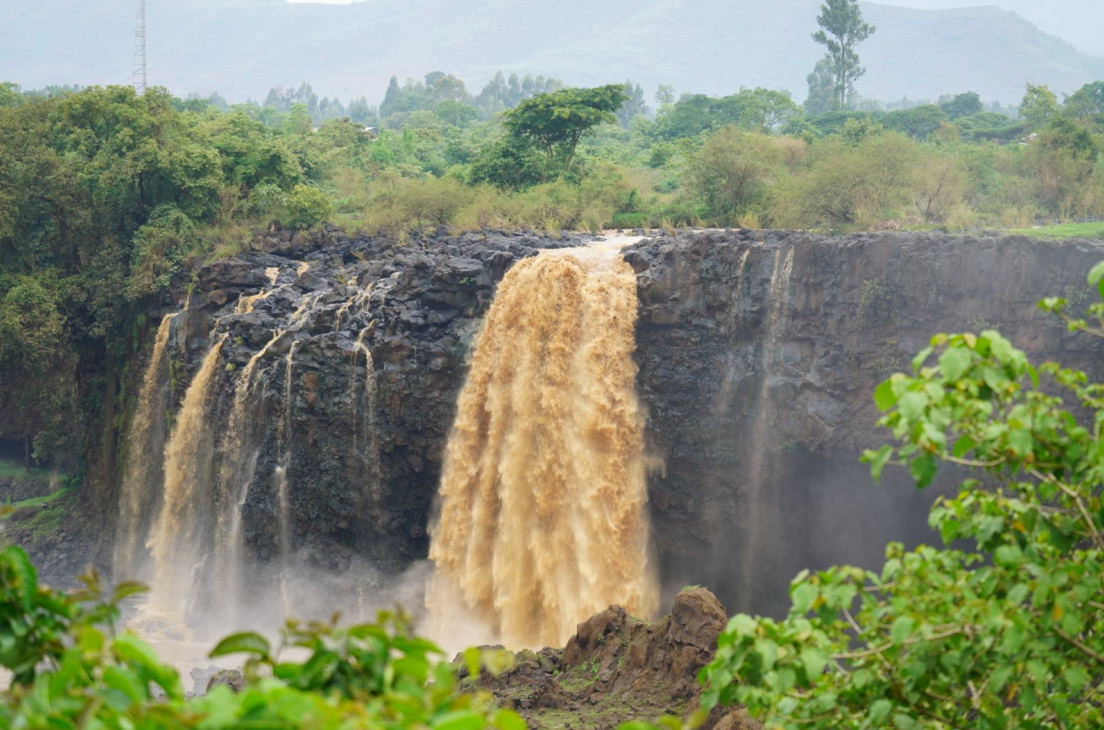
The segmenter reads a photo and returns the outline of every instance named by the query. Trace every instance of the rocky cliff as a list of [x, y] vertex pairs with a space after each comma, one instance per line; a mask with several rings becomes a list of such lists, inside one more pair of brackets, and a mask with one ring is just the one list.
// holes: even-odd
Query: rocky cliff
[[[649, 477], [653, 530], [669, 595], [691, 582], [709, 585], [733, 608], [777, 611], [789, 580], [803, 564], [875, 561], [887, 539], [930, 539], [924, 525], [933, 494], [911, 492], [899, 475], [877, 490], [857, 460], [862, 449], [882, 442], [870, 396], [877, 382], [906, 365], [934, 332], [996, 327], [1035, 359], [1054, 358], [1102, 377], [1099, 343], [1068, 333], [1034, 307], [1042, 296], [1065, 293], [1078, 307], [1086, 304], [1085, 271], [1104, 255], [1104, 243], [961, 238], [936, 235], [892, 234], [828, 238], [795, 232], [699, 232], [649, 238], [625, 251], [638, 276], [640, 315], [637, 332], [640, 393], [648, 409], [648, 449], [664, 464]], [[468, 349], [500, 279], [512, 264], [545, 248], [584, 244], [586, 237], [556, 240], [523, 234], [490, 233], [432, 237], [402, 245], [383, 240], [351, 240], [334, 231], [318, 240], [258, 238], [257, 253], [211, 264], [198, 272], [193, 293], [180, 292], [172, 308], [185, 311], [171, 322], [172, 391], [178, 398], [212, 343], [224, 342], [211, 428], [219, 435], [207, 499], [216, 505], [230, 498], [219, 489], [217, 474], [235, 435], [227, 433], [239, 391], [250, 397], [249, 471], [240, 520], [249, 562], [271, 563], [281, 550], [280, 478], [287, 489], [287, 543], [306, 567], [338, 573], [360, 559], [386, 572], [396, 572], [427, 554], [426, 532]]]

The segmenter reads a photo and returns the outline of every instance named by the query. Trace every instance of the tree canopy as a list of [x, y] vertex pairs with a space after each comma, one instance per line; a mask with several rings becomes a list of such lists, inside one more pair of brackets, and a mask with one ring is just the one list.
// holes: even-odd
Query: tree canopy
[[826, 0], [816, 20], [821, 29], [813, 34], [813, 39], [827, 49], [827, 53], [835, 83], [836, 108], [846, 108], [853, 97], [855, 81], [865, 73], [865, 68], [861, 66], [856, 47], [875, 32], [876, 28], [864, 21], [857, 0]]
[[629, 98], [623, 85], [614, 84], [590, 89], [569, 88], [539, 95], [523, 101], [504, 115], [504, 125], [510, 133], [520, 138], [529, 139], [539, 144], [550, 161], [558, 157], [568, 162], [573, 158], [580, 139], [598, 125], [617, 122], [616, 113]]

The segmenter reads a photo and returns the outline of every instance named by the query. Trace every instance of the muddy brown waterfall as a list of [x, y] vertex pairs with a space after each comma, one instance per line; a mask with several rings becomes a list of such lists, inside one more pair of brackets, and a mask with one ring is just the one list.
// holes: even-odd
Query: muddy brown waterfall
[[173, 321], [179, 313], [164, 315], [157, 332], [154, 346], [142, 383], [129, 432], [127, 466], [121, 488], [114, 558], [114, 571], [117, 579], [147, 579], [149, 570], [149, 555], [143, 548], [152, 522], [159, 507], [158, 499], [163, 478], [162, 454], [165, 442], [170, 391], [168, 344]]
[[211, 518], [208, 507], [214, 430], [210, 421], [213, 387], [216, 383], [224, 337], [211, 347], [187, 391], [171, 438], [165, 450], [165, 487], [160, 516], [151, 533], [149, 543], [154, 563], [151, 602], [157, 609], [186, 616], [194, 598], [194, 587], [199, 564], [204, 557], [205, 545], [210, 540]]
[[443, 635], [458, 605], [464, 605], [493, 638], [511, 645], [555, 645], [568, 639], [578, 622], [616, 602], [635, 615], [649, 616], [657, 606], [656, 578], [648, 556], [643, 413], [635, 392], [634, 334], [637, 306], [635, 274], [614, 250], [570, 249], [546, 252], [518, 264], [503, 278], [474, 350], [469, 377], [461, 393], [440, 487], [440, 516], [433, 527], [430, 556], [437, 567], [429, 598], [431, 624]]

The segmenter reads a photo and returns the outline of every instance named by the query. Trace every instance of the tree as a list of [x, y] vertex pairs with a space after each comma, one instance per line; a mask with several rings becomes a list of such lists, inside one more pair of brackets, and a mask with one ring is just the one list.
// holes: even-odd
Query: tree
[[835, 95], [838, 108], [846, 108], [854, 95], [854, 82], [866, 72], [854, 48], [875, 33], [875, 27], [864, 22], [857, 0], [826, 0], [817, 19], [820, 30], [813, 34], [813, 40], [826, 47], [835, 85]]
[[1097, 81], [1083, 86], [1075, 93], [1066, 97], [1063, 110], [1066, 115], [1083, 122], [1094, 123], [1099, 126], [1104, 126], [1104, 81]]
[[804, 104], [805, 113], [811, 117], [839, 110], [838, 98], [835, 79], [832, 68], [832, 60], [830, 56], [826, 56], [817, 62], [812, 73], [807, 76], [808, 96]]
[[984, 107], [978, 94], [974, 92], [965, 92], [945, 101], [941, 101], [939, 108], [943, 110], [949, 119], [953, 121], [963, 117], [974, 115], [984, 111]]
[[907, 110], [896, 111], [888, 113], [882, 118], [882, 123], [885, 128], [899, 131], [919, 141], [926, 141], [937, 131], [949, 121], [947, 114], [938, 106], [927, 104]]
[[[962, 482], [957, 496], [938, 498], [928, 519], [946, 547], [889, 545], [881, 572], [839, 566], [819, 573], [801, 572], [791, 585], [792, 610], [783, 622], [737, 615], [720, 638], [716, 660], [702, 674], [709, 683], [704, 705], [740, 703], [778, 728], [942, 728], [1090, 730], [1104, 725], [1099, 693], [1104, 686], [1104, 515], [1102, 508], [1104, 391], [1083, 374], [1049, 363], [1037, 369], [997, 331], [938, 336], [912, 361], [912, 375], [896, 374], [877, 388], [874, 399], [898, 442], [864, 455], [876, 480], [891, 462], [906, 466], [921, 489], [931, 484], [941, 462], [974, 470], [979, 478]], [[1039, 306], [1062, 316], [1072, 328], [1104, 337], [1104, 331], [1065, 314], [1066, 301], [1048, 298]], [[1065, 408], [1056, 390], [1092, 411], [1093, 418], [1082, 418]], [[1104, 261], [1093, 268], [1088, 281], [1104, 293]], [[1088, 316], [1104, 315], [1104, 304], [1095, 304]]]
[[669, 84], [658, 84], [655, 94], [655, 100], [660, 109], [664, 109], [674, 104], [675, 100], [675, 91], [673, 86]]
[[1048, 121], [1058, 114], [1059, 110], [1057, 96], [1045, 85], [1034, 85], [1029, 83], [1026, 88], [1026, 92], [1019, 108], [1020, 116], [1024, 118], [1031, 129], [1036, 130], [1046, 125]]
[[734, 223], [736, 217], [745, 213], [764, 197], [766, 185], [780, 160], [781, 152], [774, 139], [763, 134], [743, 131], [733, 126], [729, 126], [712, 135], [688, 164], [686, 179], [687, 188], [699, 197], [714, 216]]
[[632, 121], [638, 116], [646, 116], [651, 112], [647, 105], [645, 92], [639, 84], [635, 84], [628, 79], [624, 85], [628, 99], [617, 112], [618, 120], [624, 128], [628, 129]]
[[539, 143], [550, 162], [558, 157], [566, 164], [570, 164], [580, 139], [597, 125], [617, 122], [616, 112], [629, 98], [623, 85], [615, 84], [590, 89], [570, 88], [543, 94], [525, 100], [505, 114], [504, 125], [512, 135]]

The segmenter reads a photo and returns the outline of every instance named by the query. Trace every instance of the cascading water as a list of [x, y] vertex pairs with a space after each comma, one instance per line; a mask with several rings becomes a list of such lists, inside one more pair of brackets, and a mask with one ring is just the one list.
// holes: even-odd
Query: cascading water
[[758, 383], [753, 424], [750, 436], [750, 456], [747, 468], [744, 472], [746, 480], [742, 498], [740, 542], [740, 596], [758, 596], [756, 582], [769, 573], [772, 556], [762, 552], [763, 536], [776, 529], [782, 522], [779, 513], [781, 505], [765, 491], [772, 479], [772, 461], [777, 450], [772, 441], [777, 430], [772, 419], [777, 410], [771, 384], [778, 357], [777, 346], [789, 305], [789, 292], [793, 269], [794, 249], [790, 248], [783, 260], [781, 248], [776, 251], [770, 286], [770, 294], [758, 364]]
[[635, 615], [649, 616], [657, 607], [657, 581], [648, 554], [643, 413], [635, 393], [634, 332], [637, 313], [636, 276], [613, 248], [548, 251], [519, 263], [503, 278], [476, 345], [448, 446], [439, 495], [441, 514], [431, 530], [431, 559], [436, 566], [428, 600], [431, 630], [443, 638], [458, 607], [464, 605], [493, 634], [487, 639], [528, 646], [563, 644], [580, 621], [616, 602]]
[[150, 603], [157, 609], [186, 617], [195, 595], [196, 574], [205, 555], [204, 545], [210, 540], [210, 478], [214, 430], [210, 421], [212, 395], [225, 336], [210, 348], [187, 391], [170, 440], [165, 449], [165, 480], [164, 495], [159, 517], [151, 533], [148, 545], [151, 550], [154, 566]]
[[230, 610], [235, 613], [240, 604], [244, 583], [244, 543], [242, 531], [242, 513], [254, 476], [260, 448], [256, 442], [254, 416], [256, 401], [254, 394], [256, 367], [268, 352], [286, 333], [281, 329], [246, 364], [238, 378], [224, 442], [220, 475], [223, 497], [219, 511], [219, 533], [216, 546], [222, 597], [236, 599], [228, 601]]
[[148, 578], [150, 563], [148, 552], [143, 549], [153, 518], [160, 506], [157, 501], [164, 476], [162, 459], [168, 427], [167, 416], [170, 399], [170, 381], [168, 344], [172, 323], [179, 313], [164, 316], [156, 335], [154, 347], [144, 375], [128, 437], [129, 448], [126, 471], [121, 486], [114, 556], [114, 574], [118, 580], [144, 580]]

